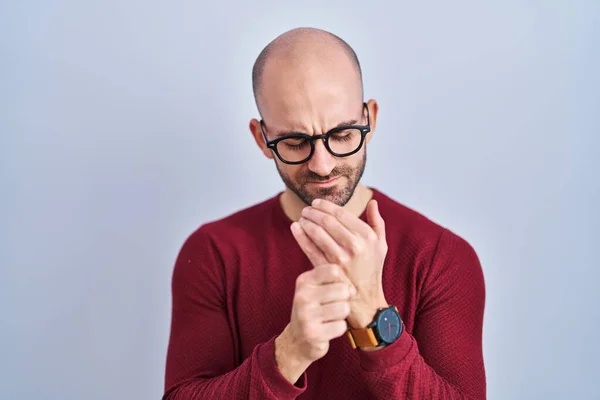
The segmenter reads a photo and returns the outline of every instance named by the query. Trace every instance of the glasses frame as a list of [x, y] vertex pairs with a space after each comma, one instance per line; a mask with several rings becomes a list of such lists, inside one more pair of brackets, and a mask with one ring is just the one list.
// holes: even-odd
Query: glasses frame
[[[261, 132], [266, 145], [270, 149], [276, 154], [280, 161], [286, 164], [295, 165], [301, 164], [307, 162], [311, 158], [314, 153], [316, 140], [323, 140], [325, 146], [329, 153], [336, 157], [347, 157], [359, 152], [364, 143], [366, 135], [371, 131], [369, 110], [367, 104], [363, 102], [363, 110], [367, 109], [367, 125], [343, 125], [332, 129], [325, 134], [315, 135], [311, 135], [299, 133], [295, 133], [277, 138], [271, 141], [268, 140], [265, 134], [265, 125], [263, 120], [260, 121]], [[309, 155], [304, 159], [300, 161], [287, 161], [280, 155], [277, 149], [277, 144], [281, 141], [292, 138], [295, 139], [304, 139], [308, 141], [311, 147]], [[361, 140], [359, 146], [351, 152], [347, 153], [336, 153], [329, 147], [329, 138], [334, 134], [349, 129], [358, 129], [361, 133]]]

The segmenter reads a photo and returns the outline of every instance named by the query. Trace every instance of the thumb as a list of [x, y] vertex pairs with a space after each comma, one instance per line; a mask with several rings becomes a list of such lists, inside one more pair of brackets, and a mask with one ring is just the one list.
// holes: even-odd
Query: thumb
[[376, 200], [370, 200], [367, 206], [367, 222], [376, 233], [380, 239], [385, 239], [385, 223], [379, 211], [378, 204]]

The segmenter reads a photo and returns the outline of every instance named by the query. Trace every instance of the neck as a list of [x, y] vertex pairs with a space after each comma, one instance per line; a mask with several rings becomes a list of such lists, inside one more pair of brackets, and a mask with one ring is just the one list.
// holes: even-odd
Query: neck
[[[358, 184], [351, 198], [343, 208], [347, 210], [354, 215], [359, 216], [363, 213], [368, 203], [371, 199], [373, 194], [372, 190], [362, 184]], [[286, 216], [293, 221], [297, 221], [300, 219], [302, 210], [307, 206], [298, 196], [287, 188], [286, 188], [281, 197], [281, 205]]]

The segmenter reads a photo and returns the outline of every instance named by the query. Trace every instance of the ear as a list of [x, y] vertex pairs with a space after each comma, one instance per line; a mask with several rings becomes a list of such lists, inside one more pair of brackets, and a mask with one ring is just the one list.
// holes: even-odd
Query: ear
[[256, 143], [266, 157], [273, 160], [273, 154], [271, 150], [267, 147], [262, 133], [260, 123], [257, 119], [253, 118], [249, 124], [249, 128]]
[[370, 132], [366, 137], [366, 143], [368, 143], [371, 139], [376, 129], [376, 125], [378, 114], [378, 104], [376, 100], [372, 99], [371, 99], [367, 102], [367, 106], [369, 113], [370, 128]]

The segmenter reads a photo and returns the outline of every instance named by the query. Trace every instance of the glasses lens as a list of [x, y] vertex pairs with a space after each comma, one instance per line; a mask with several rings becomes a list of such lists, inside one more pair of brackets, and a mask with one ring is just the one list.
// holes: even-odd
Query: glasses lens
[[305, 159], [310, 155], [311, 149], [311, 145], [309, 141], [303, 138], [288, 138], [277, 143], [277, 151], [282, 159], [289, 162], [297, 162], [301, 161]]
[[343, 155], [351, 153], [358, 149], [361, 144], [362, 137], [360, 129], [347, 129], [333, 134], [329, 138], [328, 143], [331, 151], [339, 155]]

